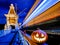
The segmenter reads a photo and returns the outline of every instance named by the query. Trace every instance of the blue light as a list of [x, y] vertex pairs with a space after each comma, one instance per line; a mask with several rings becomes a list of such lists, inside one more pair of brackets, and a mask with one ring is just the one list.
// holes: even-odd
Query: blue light
[[[39, 9], [47, 0], [45, 0], [35, 9], [37, 10], [33, 10], [35, 11], [30, 15], [29, 19], [30, 17], [30, 21], [32, 17], [30, 16], [32, 15], [38, 11]], [[25, 22], [27, 22], [26, 20]], [[24, 23], [23, 24], [24, 26]]]
[[36, 9], [36, 10], [33, 10], [35, 11], [31, 14], [36, 13], [37, 10], [39, 10], [39, 8], [48, 0], [44, 0]]
[[[49, 8], [58, 2], [60, 1], [56, 0], [46, 0], [48, 1], [44, 0], [44, 4], [43, 1], [38, 7], [28, 18], [22, 25], [23, 26], [24, 25], [37, 16]], [[43, 4], [42, 5], [42, 3], [43, 3]]]

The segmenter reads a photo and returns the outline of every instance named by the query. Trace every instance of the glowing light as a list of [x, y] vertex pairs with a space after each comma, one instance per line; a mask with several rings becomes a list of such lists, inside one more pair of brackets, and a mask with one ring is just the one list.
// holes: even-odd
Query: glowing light
[[13, 3], [12, 5], [11, 3], [10, 8], [8, 14], [5, 14], [5, 15], [7, 19], [6, 20], [7, 22], [5, 26], [5, 30], [8, 29], [6, 30], [11, 30], [11, 25], [15, 26], [15, 28], [17, 24], [18, 26], [18, 20], [17, 22], [18, 18], [18, 17], [14, 9]]
[[46, 37], [42, 38], [38, 38], [34, 36], [34, 39], [40, 42], [43, 41], [47, 40], [46, 39]]
[[37, 37], [40, 35], [37, 33], [36, 36]]
[[[46, 1], [47, 0], [44, 0], [36, 9], [35, 11], [34, 9], [34, 12], [32, 14], [36, 12]], [[30, 19], [31, 19], [31, 18], [30, 17]], [[24, 24], [23, 23], [23, 25], [24, 25]]]
[[42, 32], [41, 37], [44, 37], [44, 34]]
[[24, 25], [37, 16], [49, 8], [58, 2], [58, 0], [43, 0], [45, 1], [41, 3], [37, 8], [27, 19], [22, 25], [23, 26]]
[[60, 0], [59, 0], [59, 1], [60, 1]]
[[42, 38], [40, 38], [38, 32], [35, 37], [34, 35], [34, 39], [40, 42], [47, 39], [46, 38], [46, 36], [45, 38], [43, 32], [41, 35]]
[[38, 43], [42, 43], [46, 41], [47, 41], [48, 36], [47, 36], [46, 32], [45, 32], [41, 30], [37, 30], [35, 31], [34, 31], [31, 35], [33, 41], [37, 43], [38, 41]]

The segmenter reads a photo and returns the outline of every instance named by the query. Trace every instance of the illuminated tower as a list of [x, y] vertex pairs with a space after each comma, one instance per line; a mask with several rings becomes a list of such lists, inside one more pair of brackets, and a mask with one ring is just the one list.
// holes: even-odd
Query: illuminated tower
[[15, 28], [18, 24], [18, 16], [15, 11], [14, 8], [13, 4], [11, 4], [10, 7], [8, 14], [5, 14], [7, 23], [6, 22], [5, 29], [8, 29], [12, 27], [10, 26], [15, 26]]

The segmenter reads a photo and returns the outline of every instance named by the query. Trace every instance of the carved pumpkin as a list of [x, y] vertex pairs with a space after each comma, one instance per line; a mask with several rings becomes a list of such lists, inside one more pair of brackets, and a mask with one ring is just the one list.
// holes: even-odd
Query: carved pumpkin
[[37, 43], [43, 43], [47, 40], [48, 36], [47, 36], [46, 32], [45, 32], [41, 30], [38, 30], [34, 31], [31, 35], [32, 40]]

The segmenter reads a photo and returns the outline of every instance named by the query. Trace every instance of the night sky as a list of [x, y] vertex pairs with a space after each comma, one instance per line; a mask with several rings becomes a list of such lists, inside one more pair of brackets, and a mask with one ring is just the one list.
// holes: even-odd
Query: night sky
[[34, 4], [35, 0], [0, 0], [0, 24], [6, 24], [6, 17], [3, 15], [8, 13], [10, 4], [14, 4], [15, 8], [16, 11], [19, 17], [18, 22], [21, 23], [22, 23], [25, 17], [32, 6]]

